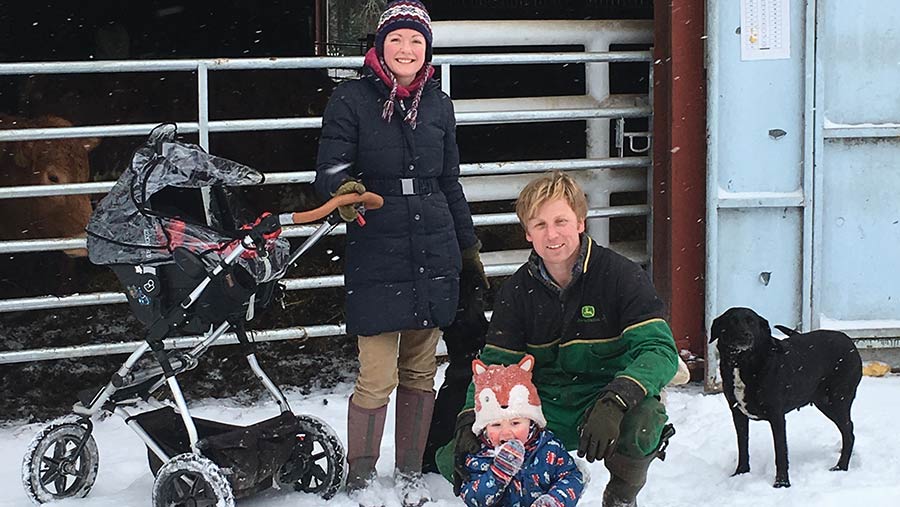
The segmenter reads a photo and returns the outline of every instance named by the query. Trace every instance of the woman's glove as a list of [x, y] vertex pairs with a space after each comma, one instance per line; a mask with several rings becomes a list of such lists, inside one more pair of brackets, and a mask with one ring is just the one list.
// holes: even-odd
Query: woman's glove
[[[353, 193], [362, 194], [366, 192], [366, 186], [361, 182], [354, 179], [346, 179], [336, 190], [333, 195], [336, 196]], [[339, 214], [344, 221], [349, 222], [356, 220], [358, 213], [356, 209], [356, 205], [352, 204], [337, 207]]]
[[491, 469], [494, 473], [503, 483], [508, 484], [511, 480], [519, 471], [524, 463], [525, 451], [524, 445], [519, 440], [511, 440], [501, 444], [498, 448], [492, 464]]
[[470, 275], [473, 280], [481, 290], [486, 290], [490, 288], [489, 282], [484, 270], [483, 264], [480, 258], [479, 252], [481, 247], [480, 241], [476, 241], [474, 245], [461, 251], [462, 263], [462, 271], [461, 276]]
[[484, 315], [485, 307], [485, 292], [489, 288], [478, 252], [481, 243], [475, 245], [462, 251], [463, 267], [460, 275], [459, 290], [459, 301], [453, 322], [448, 326], [442, 328], [444, 340], [447, 345], [447, 351], [451, 364], [461, 372], [471, 373], [471, 362], [484, 345], [488, 322]]
[[468, 481], [469, 477], [469, 473], [466, 467], [466, 461], [469, 455], [477, 453], [481, 448], [477, 436], [473, 433], [472, 429], [475, 419], [474, 409], [462, 412], [458, 415], [454, 435], [454, 466], [453, 479], [454, 495], [458, 496], [463, 483]]
[[614, 452], [620, 432], [620, 425], [628, 406], [619, 395], [612, 391], [604, 391], [598, 398], [593, 406], [586, 411], [579, 428], [580, 439], [577, 453], [579, 457], [584, 457], [589, 462], [609, 457]]
[[564, 507], [563, 502], [549, 494], [543, 494], [534, 501], [531, 505], [531, 507]]

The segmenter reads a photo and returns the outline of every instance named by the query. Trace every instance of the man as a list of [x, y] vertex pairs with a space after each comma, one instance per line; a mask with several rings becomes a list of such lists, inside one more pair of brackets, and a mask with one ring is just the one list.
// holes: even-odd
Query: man
[[[515, 364], [527, 353], [537, 358], [532, 377], [541, 398], [548, 429], [555, 433], [569, 450], [575, 449], [590, 462], [602, 458], [611, 475], [603, 496], [603, 507], [635, 506], [637, 494], [646, 481], [648, 467], [660, 448], [667, 416], [658, 394], [673, 377], [678, 367], [678, 357], [671, 331], [663, 316], [664, 308], [645, 272], [638, 265], [593, 241], [584, 231], [588, 205], [582, 190], [570, 176], [555, 171], [530, 182], [520, 193], [515, 210], [533, 248], [529, 261], [504, 283], [495, 299], [494, 310], [481, 359], [486, 364]], [[471, 430], [474, 419], [473, 390], [470, 386], [465, 408], [458, 416], [454, 441], [439, 451], [438, 464], [445, 477], [452, 475], [456, 490], [464, 478], [467, 455], [478, 450], [478, 442]]]

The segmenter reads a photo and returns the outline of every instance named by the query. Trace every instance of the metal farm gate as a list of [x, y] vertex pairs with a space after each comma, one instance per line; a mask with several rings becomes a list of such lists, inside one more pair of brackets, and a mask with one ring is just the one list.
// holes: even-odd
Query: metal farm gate
[[[823, 328], [842, 330], [855, 339], [859, 348], [900, 348], [900, 199], [900, 101], [896, 85], [900, 80], [900, 13], [894, 0], [747, 0], [728, 2], [708, 0], [709, 66], [709, 167], [707, 213], [707, 279], [706, 330], [715, 317], [731, 306], [751, 306], [773, 323], [809, 330]], [[716, 383], [715, 349], [707, 350], [707, 384]]]
[[[647, 217], [649, 229], [650, 204], [610, 206], [611, 192], [647, 192], [650, 180], [649, 133], [625, 131], [625, 119], [642, 118], [649, 125], [651, 116], [650, 95], [614, 95], [609, 92], [609, 63], [642, 62], [650, 74], [653, 61], [650, 50], [610, 51], [610, 44], [633, 44], [648, 49], [652, 42], [652, 21], [456, 22], [434, 22], [435, 39], [443, 48], [517, 46], [549, 46], [584, 47], [581, 51], [486, 54], [442, 54], [434, 56], [434, 64], [441, 67], [443, 89], [453, 96], [451, 74], [453, 66], [536, 64], [583, 64], [587, 94], [575, 96], [498, 98], [454, 100], [459, 128], [469, 125], [580, 120], [586, 121], [587, 158], [473, 163], [461, 165], [461, 181], [470, 202], [513, 199], [534, 174], [553, 169], [572, 171], [588, 191], [590, 232], [600, 243], [608, 243], [608, 222], [611, 217]], [[197, 121], [178, 124], [179, 133], [198, 133], [201, 146], [208, 149], [210, 133], [248, 131], [321, 128], [321, 117], [210, 121], [209, 112], [208, 73], [233, 70], [269, 69], [360, 68], [362, 57], [319, 57], [312, 58], [109, 61], [0, 64], [0, 75], [148, 72], [196, 72], [198, 100]], [[0, 130], [0, 142], [27, 140], [84, 137], [145, 136], [156, 124], [132, 124], [83, 127]], [[116, 291], [8, 299], [0, 299], [0, 313], [126, 303], [125, 295]], [[28, 350], [0, 351], [0, 364], [89, 356], [130, 353], [143, 342], [137, 335], [135, 341]], [[33, 186], [0, 186], [0, 199], [22, 198], [39, 199], [57, 195], [106, 193], [115, 182], [98, 182]], [[312, 323], [299, 327], [259, 330], [254, 334], [257, 341], [344, 335], [344, 325]], [[0, 241], [0, 254], [62, 250], [85, 247], [83, 238], [52, 238], [30, 240]], [[527, 251], [508, 250], [483, 253], [488, 277], [508, 276], [526, 259]], [[341, 274], [282, 280], [288, 291], [343, 286]], [[316, 175], [313, 171], [266, 173], [266, 185], [311, 183]], [[650, 240], [611, 246], [638, 262], [650, 264]], [[514, 213], [486, 213], [473, 216], [477, 228], [518, 223]], [[285, 237], [310, 236], [315, 225], [285, 227]], [[166, 340], [167, 347], [192, 347], [202, 337], [183, 337]], [[610, 122], [616, 121], [614, 149], [610, 149]], [[237, 343], [235, 337], [226, 335], [219, 344]], [[335, 232], [342, 235], [346, 230], [342, 224]]]

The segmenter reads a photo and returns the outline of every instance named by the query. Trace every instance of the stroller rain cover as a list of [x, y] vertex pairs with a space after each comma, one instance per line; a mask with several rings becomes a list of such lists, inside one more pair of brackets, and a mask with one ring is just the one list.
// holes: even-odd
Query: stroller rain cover
[[[151, 197], [167, 187], [196, 188], [261, 184], [265, 178], [261, 173], [245, 165], [206, 153], [201, 147], [174, 140], [175, 125], [167, 124], [153, 129], [147, 142], [136, 150], [130, 164], [107, 195], [99, 202], [87, 225], [87, 245], [90, 261], [95, 264], [159, 265], [173, 262], [172, 250], [181, 245], [198, 254], [209, 267], [224, 259], [243, 235], [238, 231], [223, 231], [153, 211], [150, 202]], [[271, 280], [284, 271], [290, 252], [290, 244], [284, 237], [268, 240], [265, 256], [249, 251], [236, 260], [259, 284]]]

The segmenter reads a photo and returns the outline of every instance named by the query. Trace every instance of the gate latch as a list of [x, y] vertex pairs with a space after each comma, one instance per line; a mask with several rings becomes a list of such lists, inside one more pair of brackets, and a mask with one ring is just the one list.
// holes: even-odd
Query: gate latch
[[625, 118], [618, 118], [616, 121], [616, 139], [615, 144], [618, 157], [625, 157], [625, 142], [627, 137], [628, 149], [633, 153], [644, 153], [649, 151], [651, 142], [652, 132], [626, 132], [625, 127]]

